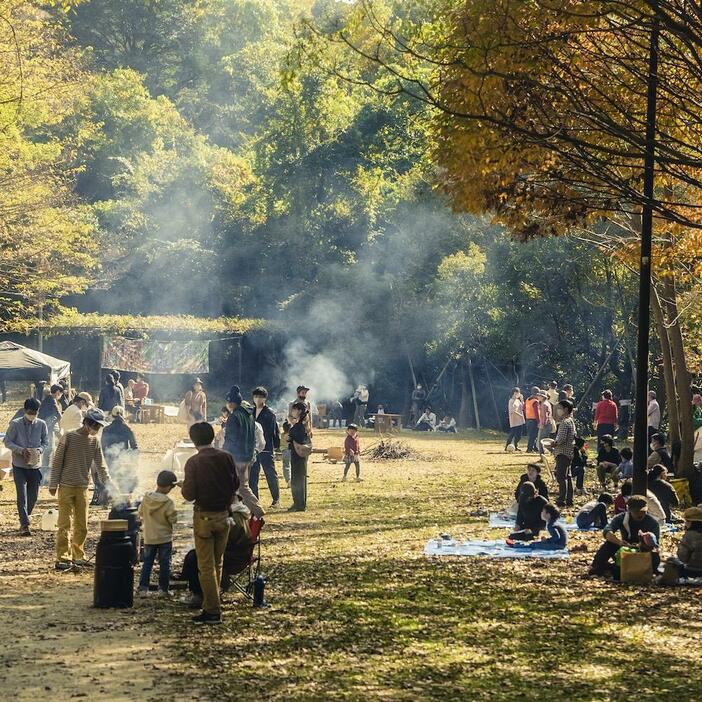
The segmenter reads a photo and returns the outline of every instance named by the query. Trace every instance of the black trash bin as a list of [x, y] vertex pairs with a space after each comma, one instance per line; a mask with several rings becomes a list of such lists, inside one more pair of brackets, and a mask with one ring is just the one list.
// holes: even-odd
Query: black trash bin
[[133, 558], [133, 544], [128, 532], [128, 520], [106, 520], [101, 522], [101, 536], [97, 546], [94, 575], [94, 606], [100, 608], [128, 608], [133, 606], [134, 571]]
[[127, 532], [132, 542], [132, 561], [134, 565], [138, 564], [139, 560], [141, 536], [140, 531], [141, 522], [138, 513], [138, 507], [133, 506], [128, 502], [119, 504], [115, 504], [109, 513], [108, 520], [127, 520], [128, 524], [127, 528]]

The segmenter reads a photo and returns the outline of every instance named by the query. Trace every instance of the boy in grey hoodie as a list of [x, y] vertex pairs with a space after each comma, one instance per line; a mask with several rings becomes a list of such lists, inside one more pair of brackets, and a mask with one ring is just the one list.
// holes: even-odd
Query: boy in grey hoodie
[[140, 596], [148, 593], [151, 573], [157, 553], [159, 558], [159, 596], [170, 596], [169, 588], [173, 533], [173, 528], [177, 521], [177, 513], [174, 502], [168, 495], [172, 489], [178, 485], [177, 476], [171, 471], [165, 470], [158, 473], [156, 490], [145, 494], [139, 508], [139, 514], [143, 523], [144, 546], [143, 564], [138, 588]]

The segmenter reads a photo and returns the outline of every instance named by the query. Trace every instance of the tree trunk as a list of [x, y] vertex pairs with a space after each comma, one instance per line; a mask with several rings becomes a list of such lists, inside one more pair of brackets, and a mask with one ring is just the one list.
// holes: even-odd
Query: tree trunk
[[680, 423], [678, 411], [677, 397], [670, 338], [665, 322], [665, 318], [657, 288], [654, 284], [651, 297], [652, 307], [662, 351], [665, 391], [667, 402], [666, 406], [668, 413], [670, 442], [680, 441]]
[[475, 417], [476, 430], [481, 430], [480, 420], [477, 402], [473, 372], [472, 361], [470, 358], [468, 361], [468, 370], [470, 382], [471, 392]]
[[465, 368], [462, 362], [460, 366], [461, 398], [457, 424], [461, 427], [468, 427], [469, 405], [469, 394]]

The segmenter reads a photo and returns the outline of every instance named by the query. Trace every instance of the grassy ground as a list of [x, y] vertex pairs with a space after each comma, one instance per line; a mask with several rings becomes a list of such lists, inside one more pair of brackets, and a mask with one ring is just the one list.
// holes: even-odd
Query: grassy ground
[[[467, 435], [448, 437], [402, 436], [425, 459], [363, 464], [363, 483], [339, 483], [342, 467], [311, 461], [308, 512], [293, 514], [271, 512], [264, 530], [264, 565], [270, 609], [253, 611], [242, 599], [227, 595], [224, 626], [201, 630], [189, 625], [189, 614], [175, 602], [141, 601], [127, 614], [90, 610], [90, 576], [58, 576], [51, 572], [51, 534], [34, 537], [29, 567], [1, 569], [0, 627], [13, 632], [5, 690], [19, 699], [41, 690], [40, 682], [20, 678], [14, 672], [38, 650], [41, 666], [65, 681], [57, 700], [102, 689], [102, 699], [170, 699], [353, 700], [615, 700], [631, 696], [638, 700], [697, 700], [702, 692], [699, 658], [702, 600], [698, 591], [618, 586], [581, 578], [600, 539], [597, 533], [574, 534], [570, 544], [586, 543], [588, 551], [559, 562], [498, 562], [481, 559], [428, 559], [422, 555], [426, 541], [444, 531], [460, 538], [497, 538], [505, 533], [485, 528], [486, 518], [469, 516], [475, 509], [493, 510], [506, 504], [527, 457], [504, 454], [498, 437]], [[59, 651], [71, 648], [73, 625], [64, 622], [83, 622], [82, 645], [89, 664], [100, 670], [100, 687], [61, 672]], [[29, 631], [38, 632], [42, 617], [53, 617], [52, 642], [39, 642], [22, 628], [22, 593], [31, 591], [36, 608]], [[12, 491], [6, 486], [1, 507], [2, 547], [28, 548], [14, 536]], [[179, 429], [171, 427], [138, 428], [142, 443], [157, 453], [171, 444]], [[339, 444], [341, 432], [317, 432], [318, 446]], [[134, 694], [126, 696], [122, 670], [129, 674]], [[367, 447], [375, 436], [364, 432], [361, 443]], [[663, 549], [673, 549], [674, 538], [665, 536]], [[64, 603], [60, 612], [50, 606], [57, 599]], [[38, 512], [50, 503], [44, 493]], [[290, 504], [289, 491], [283, 495], [284, 507]], [[22, 653], [14, 656], [13, 641]]]

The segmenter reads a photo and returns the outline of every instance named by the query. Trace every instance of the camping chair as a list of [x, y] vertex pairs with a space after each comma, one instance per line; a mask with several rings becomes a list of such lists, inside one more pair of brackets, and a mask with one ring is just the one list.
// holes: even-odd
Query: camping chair
[[551, 450], [554, 443], [553, 439], [547, 438], [540, 441], [543, 451], [541, 458], [549, 474], [552, 483], [556, 483], [556, 480], [551, 459], [552, 458], [552, 454]]
[[226, 580], [226, 588], [222, 588], [227, 592], [233, 587], [248, 600], [253, 600], [253, 588], [255, 580], [261, 572], [261, 542], [260, 533], [265, 523], [264, 519], [253, 516], [249, 519], [250, 537], [248, 556], [242, 563], [241, 567], [235, 572], [229, 573]]

